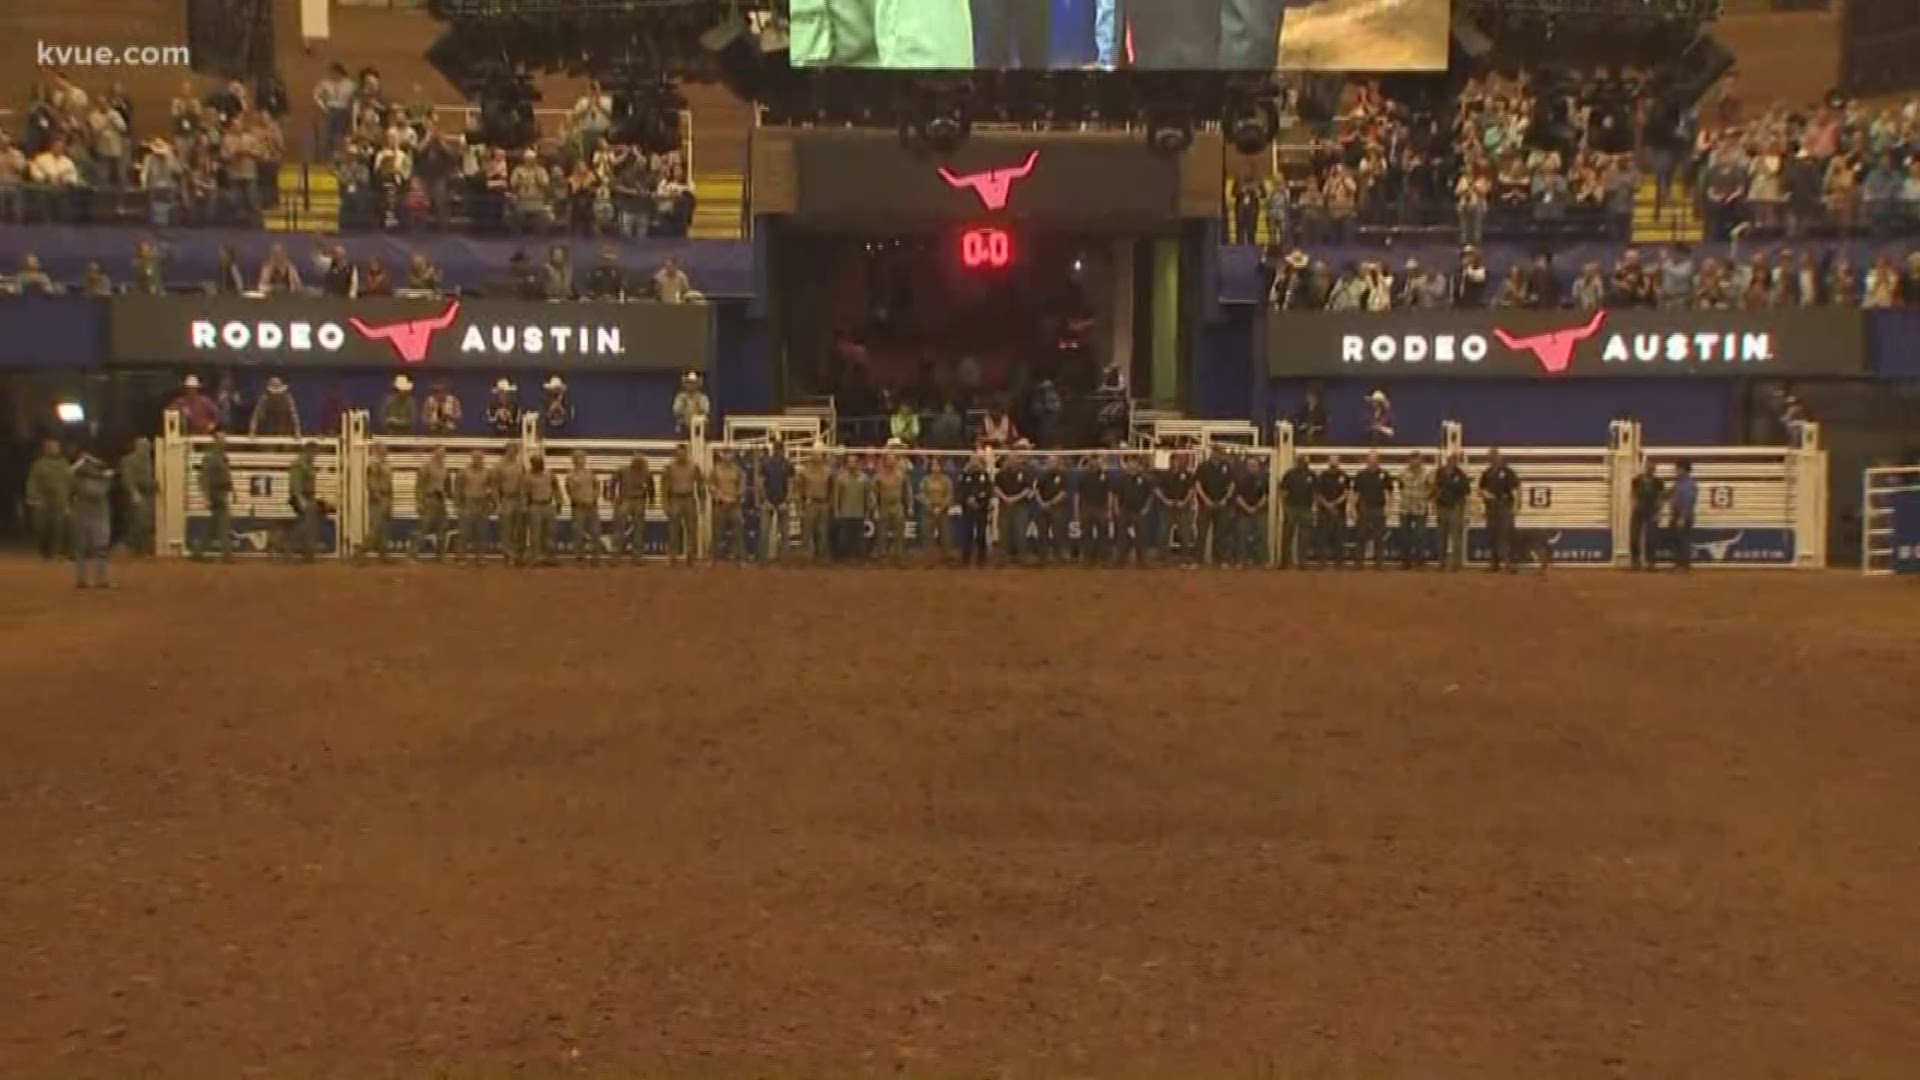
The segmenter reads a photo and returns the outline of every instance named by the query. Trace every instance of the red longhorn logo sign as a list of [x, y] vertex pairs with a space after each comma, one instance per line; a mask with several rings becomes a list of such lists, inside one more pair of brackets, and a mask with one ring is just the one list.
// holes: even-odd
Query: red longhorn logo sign
[[1493, 332], [1495, 337], [1508, 348], [1532, 353], [1547, 372], [1557, 374], [1565, 372], [1571, 364], [1574, 346], [1598, 332], [1606, 317], [1605, 311], [1596, 311], [1587, 326], [1539, 334], [1524, 338], [1515, 338], [1503, 329], [1496, 328]]
[[384, 340], [391, 344], [404, 363], [419, 364], [426, 360], [433, 335], [451, 324], [459, 311], [459, 301], [450, 301], [446, 310], [437, 317], [381, 326], [370, 326], [356, 317], [350, 317], [349, 322], [358, 333], [371, 340]]
[[942, 165], [938, 171], [943, 180], [955, 190], [971, 188], [988, 211], [1003, 210], [1008, 204], [1012, 183], [1031, 174], [1040, 155], [1038, 150], [1032, 150], [1021, 166], [964, 175], [957, 175]]

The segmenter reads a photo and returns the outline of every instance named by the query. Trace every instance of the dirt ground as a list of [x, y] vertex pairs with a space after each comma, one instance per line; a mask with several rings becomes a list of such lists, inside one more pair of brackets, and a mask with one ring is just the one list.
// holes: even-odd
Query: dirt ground
[[75, 593], [63, 566], [0, 561], [0, 1073], [7, 1076], [1290, 1077], [1910, 1077], [1920, 1056], [1920, 729], [1913, 653], [1920, 597], [1910, 585], [1837, 574], [1556, 572], [1555, 576], [1065, 572], [555, 571], [125, 566], [117, 593]]

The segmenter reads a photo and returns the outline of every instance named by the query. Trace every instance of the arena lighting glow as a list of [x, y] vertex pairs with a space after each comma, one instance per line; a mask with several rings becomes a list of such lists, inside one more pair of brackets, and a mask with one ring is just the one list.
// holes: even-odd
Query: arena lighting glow
[[55, 405], [55, 415], [62, 424], [73, 425], [85, 424], [86, 420], [86, 414], [83, 405], [74, 401], [61, 401]]
[[1013, 246], [1011, 236], [1005, 229], [988, 227], [967, 230], [961, 237], [961, 260], [964, 267], [970, 270], [983, 270], [1002, 269], [1008, 266], [1013, 258]]

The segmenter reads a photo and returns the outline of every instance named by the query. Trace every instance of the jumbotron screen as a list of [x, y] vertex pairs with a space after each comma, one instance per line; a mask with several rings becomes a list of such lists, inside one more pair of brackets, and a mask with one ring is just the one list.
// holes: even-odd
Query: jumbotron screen
[[1440, 71], [1448, 65], [1450, 0], [897, 0], [792, 0], [791, 55], [795, 67], [941, 71], [1037, 69], [1069, 70], [1310, 71]]

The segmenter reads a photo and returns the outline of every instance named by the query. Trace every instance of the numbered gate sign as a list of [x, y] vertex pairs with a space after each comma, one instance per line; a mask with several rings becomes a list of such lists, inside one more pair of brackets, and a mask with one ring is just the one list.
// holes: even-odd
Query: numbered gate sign
[[1551, 509], [1552, 503], [1552, 489], [1544, 486], [1536, 486], [1527, 488], [1527, 503], [1529, 508], [1537, 510]]
[[1713, 508], [1719, 510], [1731, 509], [1734, 505], [1734, 491], [1730, 486], [1722, 485], [1717, 485], [1708, 488], [1709, 505]]

